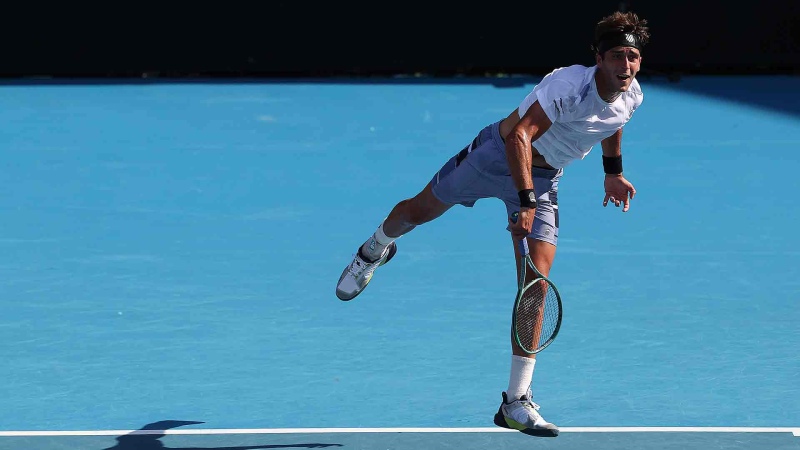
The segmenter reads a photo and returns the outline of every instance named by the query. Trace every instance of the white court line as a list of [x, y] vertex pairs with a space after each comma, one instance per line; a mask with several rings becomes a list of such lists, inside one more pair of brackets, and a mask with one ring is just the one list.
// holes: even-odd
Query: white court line
[[[110, 436], [133, 435], [221, 435], [244, 434], [316, 434], [339, 433], [498, 433], [509, 432], [514, 433], [518, 431], [496, 427], [486, 428], [289, 428], [267, 429], [181, 429], [159, 430], [98, 430], [72, 431], [68, 430], [60, 431], [0, 431], [0, 437], [78, 436]], [[560, 432], [591, 433], [613, 433], [617, 432], [630, 433], [654, 432], [713, 433], [791, 433], [795, 436], [800, 437], [800, 428], [778, 427], [561, 427]]]

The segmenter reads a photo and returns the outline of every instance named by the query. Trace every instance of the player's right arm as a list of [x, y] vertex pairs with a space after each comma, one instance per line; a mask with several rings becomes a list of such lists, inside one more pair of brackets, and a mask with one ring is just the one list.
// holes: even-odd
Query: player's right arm
[[[529, 107], [525, 113], [511, 129], [505, 139], [505, 150], [512, 178], [518, 191], [523, 194], [534, 190], [532, 175], [532, 165], [533, 155], [532, 142], [536, 140], [549, 129], [552, 123], [537, 100]], [[533, 225], [535, 207], [525, 207], [523, 202], [517, 222], [511, 224], [511, 231], [513, 236], [518, 239], [522, 239], [530, 233]]]

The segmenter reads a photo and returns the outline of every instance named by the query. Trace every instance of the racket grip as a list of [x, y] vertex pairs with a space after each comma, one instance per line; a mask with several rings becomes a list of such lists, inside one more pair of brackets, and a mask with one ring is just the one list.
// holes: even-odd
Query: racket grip
[[[529, 252], [528, 246], [527, 243], [527, 239], [524, 238], [520, 240], [518, 244], [520, 252], [522, 256], [526, 256]], [[518, 211], [511, 214], [510, 220], [514, 223], [516, 223], [519, 215]]]
[[528, 255], [529, 251], [527, 243], [527, 239], [524, 238], [519, 241], [519, 246], [520, 252], [523, 257], [527, 255]]

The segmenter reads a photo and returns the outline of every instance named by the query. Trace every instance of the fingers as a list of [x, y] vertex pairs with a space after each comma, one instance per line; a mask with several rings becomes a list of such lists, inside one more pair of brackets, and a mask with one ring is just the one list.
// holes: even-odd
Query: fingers
[[605, 208], [609, 202], [613, 203], [617, 207], [622, 206], [622, 211], [625, 212], [629, 210], [630, 206], [630, 200], [634, 198], [635, 190], [631, 190], [623, 195], [618, 197], [612, 194], [608, 193], [604, 196], [603, 205]]
[[630, 202], [634, 197], [636, 193], [636, 192], [635, 188], [631, 185], [628, 191], [629, 199], [627, 195], [624, 201], [624, 206], [622, 212], [626, 212], [628, 211], [630, 206]]
[[511, 229], [511, 233], [513, 238], [517, 240], [523, 239], [530, 234], [530, 232], [521, 227], [520, 227], [513, 225]]
[[609, 201], [615, 205], [615, 206], [619, 207], [621, 202], [614, 196], [610, 194], [606, 194], [606, 195], [603, 201], [603, 205], [605, 208], [609, 202]]
[[534, 214], [534, 209], [523, 209], [519, 214], [515, 213], [508, 219], [510, 231], [515, 239], [522, 239], [529, 235], [533, 226]]
[[627, 212], [630, 207], [630, 201], [636, 196], [636, 191], [632, 184], [625, 181], [622, 185], [606, 184], [606, 193], [603, 202], [603, 206], [606, 207], [610, 201], [612, 203], [617, 207], [622, 206], [622, 211]]

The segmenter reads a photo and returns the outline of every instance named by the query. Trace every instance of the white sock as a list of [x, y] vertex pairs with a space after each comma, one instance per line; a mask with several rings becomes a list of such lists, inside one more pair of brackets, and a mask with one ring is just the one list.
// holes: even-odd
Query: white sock
[[390, 237], [385, 234], [383, 230], [383, 221], [374, 233], [362, 246], [362, 252], [369, 258], [374, 261], [380, 257], [388, 246], [398, 238], [396, 237]]
[[508, 388], [506, 392], [508, 401], [514, 401], [525, 395], [530, 387], [536, 360], [533, 358], [512, 355], [511, 367]]

